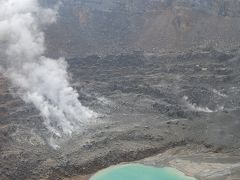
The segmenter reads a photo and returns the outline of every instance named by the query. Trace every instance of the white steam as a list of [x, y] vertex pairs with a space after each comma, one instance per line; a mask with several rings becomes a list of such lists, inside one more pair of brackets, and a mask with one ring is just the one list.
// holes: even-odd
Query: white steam
[[55, 60], [43, 56], [45, 50], [44, 41], [44, 35], [40, 28], [43, 25], [53, 23], [56, 19], [56, 11], [40, 7], [37, 0], [0, 0], [0, 61], [1, 59], [0, 68], [4, 73], [18, 89], [23, 100], [28, 103], [32, 103], [40, 112], [44, 119], [44, 123], [51, 133], [60, 137], [64, 135], [71, 135], [75, 128], [80, 126], [86, 122], [90, 118], [95, 114], [92, 111], [83, 106], [78, 100], [78, 93], [69, 85], [67, 70], [67, 63], [62, 59]]

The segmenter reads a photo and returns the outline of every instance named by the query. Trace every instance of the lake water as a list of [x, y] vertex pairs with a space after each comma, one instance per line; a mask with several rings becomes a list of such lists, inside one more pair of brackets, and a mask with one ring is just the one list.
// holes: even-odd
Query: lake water
[[167, 167], [163, 168], [158, 168], [150, 166], [147, 166], [139, 164], [125, 164], [127, 165], [123, 165], [115, 166], [111, 167], [98, 172], [94, 176], [89, 179], [92, 180], [196, 180], [195, 178], [186, 176], [181, 172], [176, 169]]

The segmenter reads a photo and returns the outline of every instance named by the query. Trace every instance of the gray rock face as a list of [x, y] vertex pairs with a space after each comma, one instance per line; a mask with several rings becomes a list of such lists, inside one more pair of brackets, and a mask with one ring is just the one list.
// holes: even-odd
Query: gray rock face
[[126, 52], [130, 52], [134, 50], [141, 50], [151, 52], [173, 51], [180, 50], [199, 48], [207, 49], [212, 48], [217, 48], [224, 49], [239, 46], [240, 28], [239, 24], [240, 6], [239, 1], [233, 0], [120, 0], [101, 0], [91, 1], [79, 0], [75, 1], [71, 0], [63, 1], [60, 11], [58, 23], [46, 29], [49, 54], [53, 56], [58, 56], [62, 55], [70, 57], [79, 56], [95, 53], [102, 55]]

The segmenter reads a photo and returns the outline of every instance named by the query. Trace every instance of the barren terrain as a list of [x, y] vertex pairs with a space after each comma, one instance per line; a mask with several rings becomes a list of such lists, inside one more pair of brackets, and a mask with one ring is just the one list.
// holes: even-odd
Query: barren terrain
[[14, 89], [2, 75], [1, 77], [0, 102], [0, 119], [1, 153], [0, 157], [1, 175], [0, 179], [81, 179], [105, 167], [123, 162], [130, 162], [139, 160], [143, 163], [158, 166], [171, 166], [200, 179], [240, 179], [239, 173], [240, 145], [240, 125], [239, 116], [240, 92], [239, 65], [240, 61], [237, 49], [224, 52], [212, 51], [193, 51], [165, 54], [155, 54], [138, 52], [101, 57], [95, 55], [87, 57], [68, 59], [69, 69], [72, 75], [72, 84], [80, 94], [80, 101], [86, 106], [98, 113], [98, 117], [74, 133], [72, 137], [64, 140], [57, 140], [61, 148], [55, 149], [50, 146], [51, 139], [38, 112], [29, 104], [25, 104], [11, 93]]

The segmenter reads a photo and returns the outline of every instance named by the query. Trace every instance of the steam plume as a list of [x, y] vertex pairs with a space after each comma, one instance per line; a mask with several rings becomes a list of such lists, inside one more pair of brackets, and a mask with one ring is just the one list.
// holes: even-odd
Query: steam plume
[[0, 0], [0, 49], [1, 59], [0, 68], [4, 73], [18, 89], [23, 100], [28, 103], [32, 103], [40, 112], [44, 120], [46, 127], [55, 135], [60, 137], [63, 135], [71, 135], [75, 127], [80, 125], [85, 122], [95, 114], [92, 111], [83, 106], [78, 100], [78, 94], [70, 85], [67, 72], [67, 64], [63, 58], [56, 60], [48, 58], [43, 56], [45, 50], [44, 41], [44, 35], [40, 28], [42, 26], [56, 21], [56, 16], [57, 14], [55, 10], [41, 7], [40, 6], [37, 0]]

